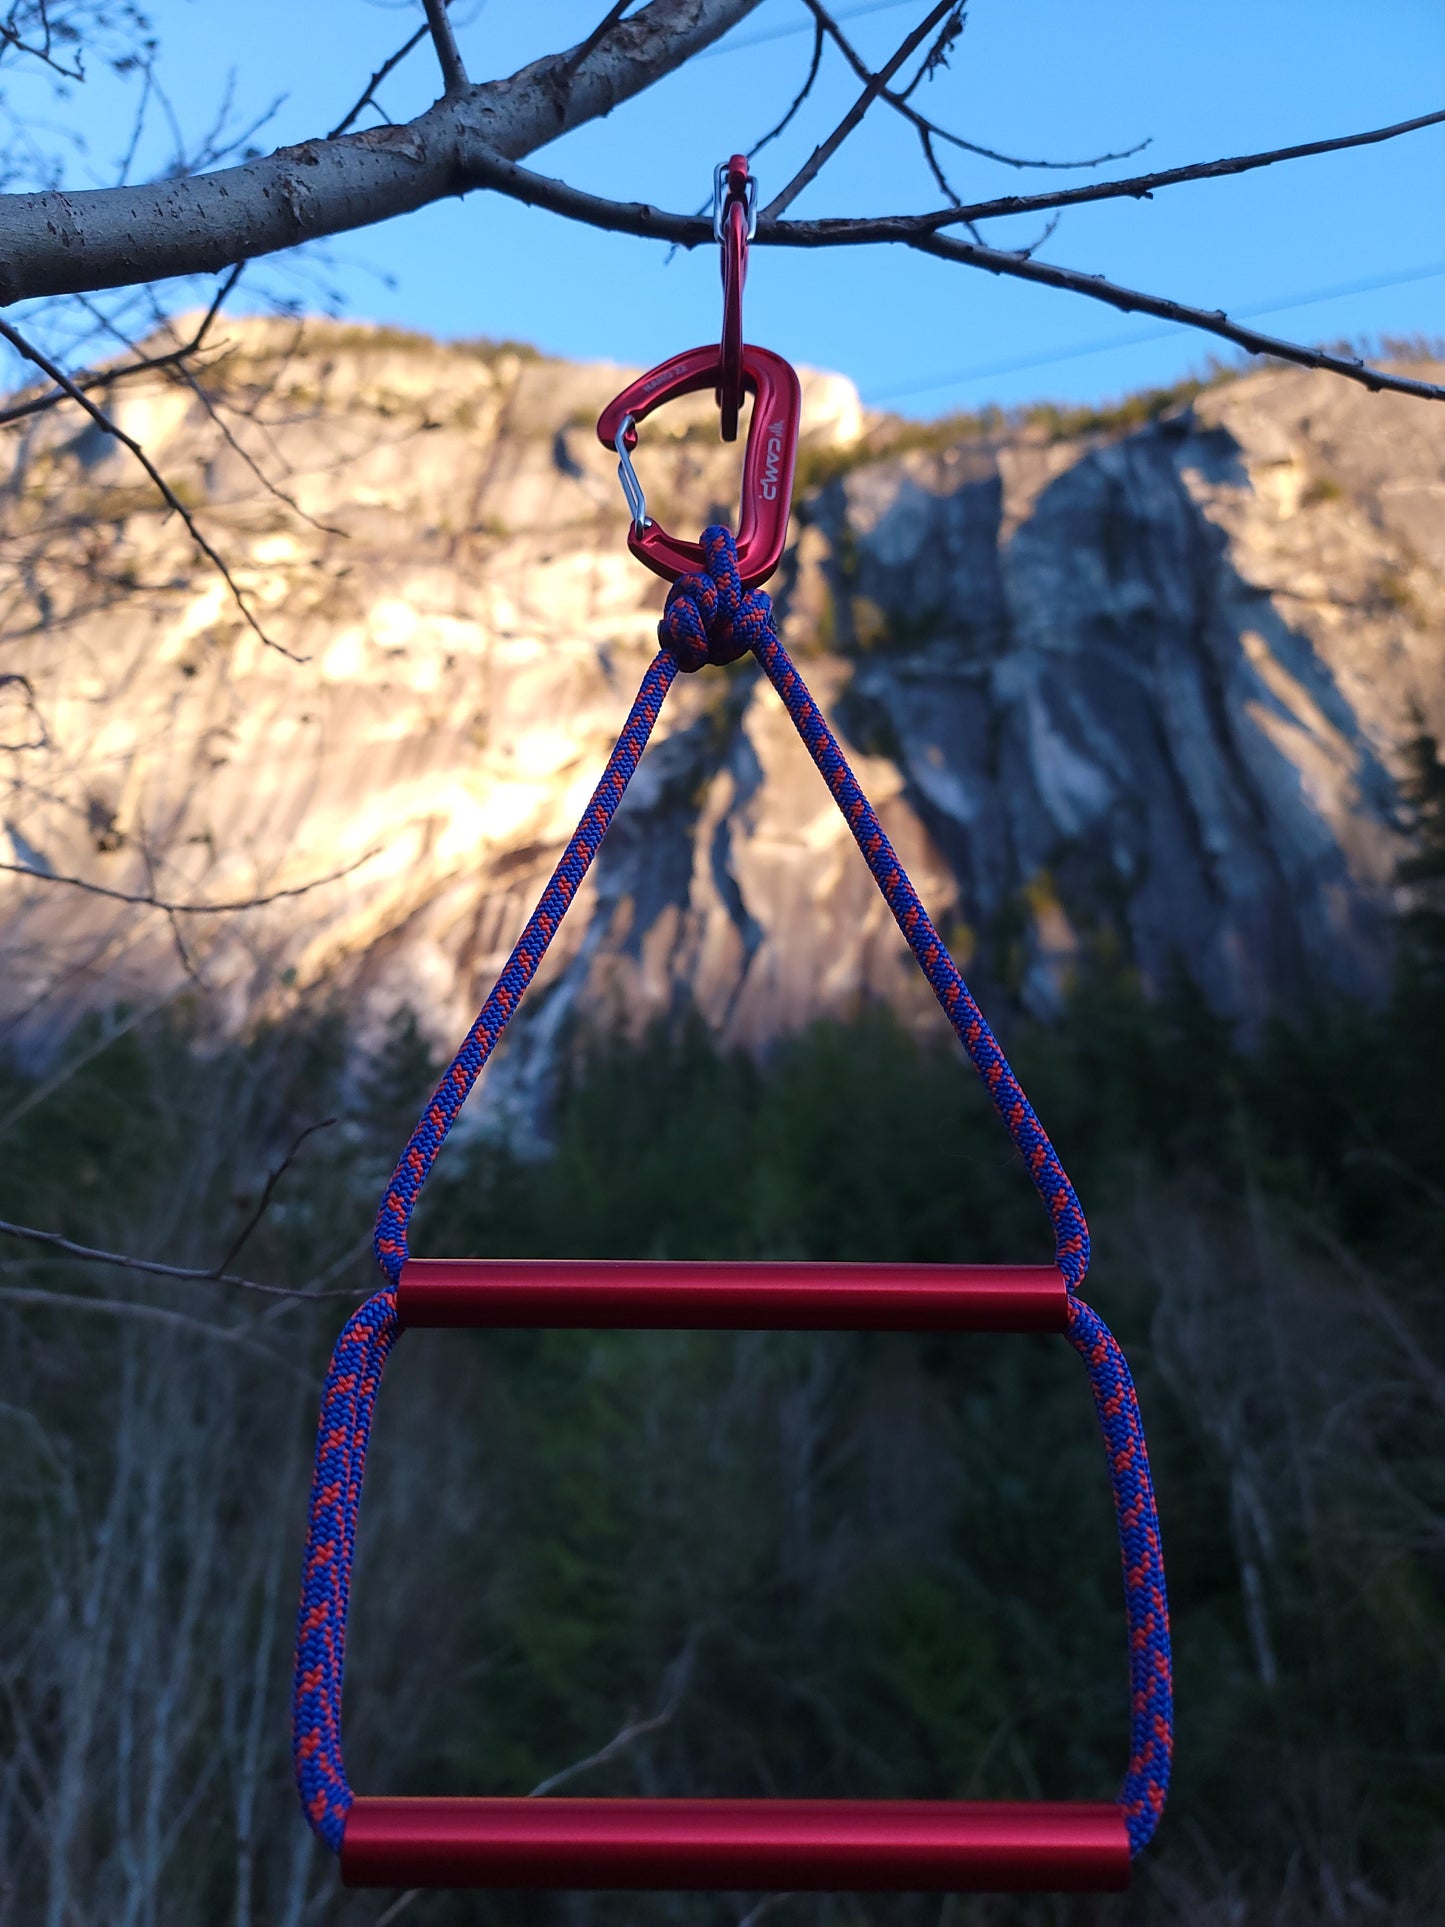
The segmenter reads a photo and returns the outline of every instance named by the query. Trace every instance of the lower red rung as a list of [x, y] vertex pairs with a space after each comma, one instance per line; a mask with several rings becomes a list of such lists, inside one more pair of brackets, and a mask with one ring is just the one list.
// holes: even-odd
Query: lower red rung
[[357, 1797], [348, 1815], [341, 1855], [342, 1882], [349, 1887], [558, 1888], [997, 1892], [1120, 1891], [1128, 1885], [1129, 1845], [1122, 1815], [1113, 1803], [684, 1799], [488, 1799]]

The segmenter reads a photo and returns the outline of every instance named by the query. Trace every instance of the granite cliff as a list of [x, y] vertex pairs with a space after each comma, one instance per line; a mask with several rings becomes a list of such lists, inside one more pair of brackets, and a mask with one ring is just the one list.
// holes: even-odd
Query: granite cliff
[[[662, 587], [627, 556], [622, 495], [591, 424], [624, 372], [331, 324], [236, 323], [206, 382], [227, 404], [220, 417], [187, 387], [116, 390], [112, 406], [193, 505], [284, 653], [260, 642], [114, 442], [52, 414], [11, 446], [0, 579], [0, 748], [11, 871], [0, 874], [0, 1014], [10, 1035], [42, 1050], [88, 1009], [146, 1011], [204, 984], [209, 1008], [229, 1025], [337, 987], [373, 1021], [408, 1003], [440, 1041], [464, 1029], [574, 823], [652, 649]], [[1118, 419], [914, 426], [865, 416], [846, 381], [809, 376], [794, 543], [774, 586], [784, 628], [918, 884], [981, 987], [1047, 1013], [1091, 949], [1109, 947], [1155, 986], [1182, 962], [1220, 1010], [1248, 1024], [1328, 987], [1373, 995], [1389, 980], [1395, 868], [1410, 838], [1401, 781], [1411, 741], [1445, 734], [1445, 416], [1302, 371], [1266, 369]], [[927, 1022], [926, 993], [772, 693], [748, 664], [681, 679], [614, 833], [571, 917], [488, 1100], [522, 1113], [570, 1020], [635, 1023], [690, 1001], [723, 1038], [753, 1047], [812, 1016], [878, 997]], [[657, 513], [680, 531], [729, 514], [734, 465], [701, 398], [647, 424], [641, 461]], [[174, 916], [55, 880], [192, 904], [272, 898], [245, 912]]]

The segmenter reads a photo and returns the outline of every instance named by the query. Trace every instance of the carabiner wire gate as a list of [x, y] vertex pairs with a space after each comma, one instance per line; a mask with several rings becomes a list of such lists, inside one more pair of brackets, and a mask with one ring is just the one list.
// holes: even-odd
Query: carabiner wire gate
[[625, 414], [612, 442], [619, 459], [618, 474], [632, 519], [633, 529], [639, 533], [653, 526], [647, 514], [644, 490], [631, 459], [630, 450], [638, 441], [633, 415]]

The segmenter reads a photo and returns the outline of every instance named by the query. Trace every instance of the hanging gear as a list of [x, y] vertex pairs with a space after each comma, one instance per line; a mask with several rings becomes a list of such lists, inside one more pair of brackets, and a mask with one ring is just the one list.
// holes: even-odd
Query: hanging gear
[[[671, 584], [654, 657], [587, 809], [502, 972], [406, 1145], [379, 1207], [374, 1249], [388, 1283], [350, 1317], [337, 1343], [323, 1395], [298, 1625], [293, 1744], [298, 1786], [310, 1825], [338, 1853], [345, 1885], [818, 1890], [1103, 1891], [1126, 1886], [1130, 1859], [1150, 1840], [1165, 1805], [1172, 1747], [1172, 1698], [1167, 1603], [1154, 1494], [1135, 1391], [1124, 1356], [1098, 1314], [1077, 1295], [1090, 1257], [1087, 1224], [1069, 1177], [777, 633], [770, 598], [757, 588], [781, 559], [798, 428], [798, 380], [782, 358], [745, 346], [729, 364], [726, 331], [720, 347], [692, 350], [632, 384], [601, 415], [598, 437], [616, 449], [633, 521], [628, 546]], [[344, 1769], [341, 1718], [346, 1616], [367, 1440], [383, 1366], [405, 1327], [822, 1329], [1062, 1332], [1085, 1361], [1106, 1446], [1123, 1562], [1131, 1697], [1130, 1762], [1116, 1802], [877, 1801], [382, 1797], [353, 1795]], [[936, 1266], [411, 1259], [407, 1231], [418, 1196], [450, 1128], [536, 972], [612, 821], [676, 675], [731, 662], [750, 651], [768, 677], [845, 819], [877, 886], [1016, 1145], [1054, 1229], [1053, 1266]], [[738, 537], [720, 526], [685, 544], [651, 523], [630, 459], [638, 422], [664, 399], [714, 386], [725, 414], [739, 387], [754, 392]], [[730, 163], [726, 234], [738, 233], [733, 177]]]

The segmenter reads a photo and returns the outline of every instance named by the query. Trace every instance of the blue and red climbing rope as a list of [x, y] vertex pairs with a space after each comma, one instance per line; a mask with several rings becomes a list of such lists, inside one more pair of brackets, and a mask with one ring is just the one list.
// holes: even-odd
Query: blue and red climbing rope
[[617, 811], [675, 676], [753, 653], [771, 681], [836, 802], [910, 948], [991, 1097], [1050, 1217], [1057, 1263], [1069, 1290], [1067, 1335], [1087, 1368], [1108, 1457], [1123, 1564], [1131, 1694], [1131, 1757], [1117, 1801], [1133, 1854], [1152, 1837], [1167, 1795], [1172, 1745], [1172, 1697], [1167, 1602], [1156, 1506], [1135, 1389], [1122, 1353], [1098, 1314], [1077, 1295], [1089, 1262], [1088, 1228], [1074, 1188], [977, 1004], [932, 923], [821, 713], [779, 640], [768, 595], [743, 588], [732, 533], [714, 526], [702, 536], [706, 571], [674, 582], [659, 629], [662, 650], [650, 665], [593, 797], [512, 954], [399, 1158], [378, 1213], [374, 1249], [389, 1283], [351, 1316], [338, 1341], [323, 1396], [298, 1626], [293, 1729], [297, 1781], [307, 1818], [328, 1845], [341, 1852], [352, 1800], [341, 1749], [341, 1707], [347, 1604], [367, 1441], [382, 1370], [400, 1329], [397, 1291], [408, 1256], [408, 1226], [417, 1198], [451, 1126], [538, 968]]

